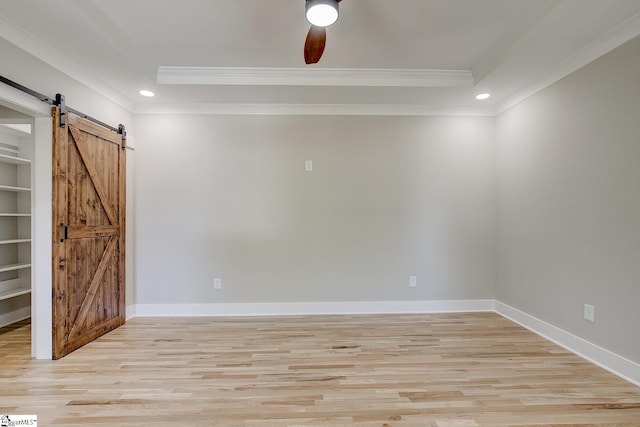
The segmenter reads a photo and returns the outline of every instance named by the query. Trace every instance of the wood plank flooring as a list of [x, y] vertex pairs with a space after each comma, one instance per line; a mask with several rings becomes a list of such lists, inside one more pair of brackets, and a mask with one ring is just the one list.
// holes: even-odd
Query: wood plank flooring
[[234, 318], [138, 318], [59, 361], [38, 361], [29, 359], [28, 322], [0, 331], [0, 414], [36, 414], [41, 426], [245, 426], [249, 427], [286, 426], [466, 427], [477, 426], [640, 426], [640, 389], [564, 350], [494, 313], [466, 314], [333, 316]]

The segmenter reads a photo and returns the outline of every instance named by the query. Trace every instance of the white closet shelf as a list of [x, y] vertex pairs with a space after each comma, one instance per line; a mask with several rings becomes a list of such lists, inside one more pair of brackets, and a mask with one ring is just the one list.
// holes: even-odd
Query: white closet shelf
[[31, 160], [17, 157], [8, 155], [0, 154], [0, 162], [2, 163], [6, 163], [20, 165], [31, 165]]
[[30, 188], [13, 186], [0, 185], [0, 191], [5, 191], [24, 192], [30, 192], [31, 190]]
[[15, 288], [4, 291], [0, 291], [0, 300], [3, 300], [31, 293], [31, 289], [27, 287], [17, 287], [19, 288]]
[[[2, 172], [0, 180], [0, 195], [4, 194], [0, 206], [0, 224], [4, 235], [0, 240], [0, 248], [4, 248], [0, 260], [0, 273], [4, 273], [3, 278], [0, 282], [0, 301], [9, 300], [18, 297], [26, 300], [18, 302], [22, 307], [31, 292], [31, 263], [29, 255], [31, 242], [28, 225], [31, 221], [31, 186], [28, 179], [33, 165], [30, 159], [21, 157], [22, 149], [27, 147], [22, 144], [31, 144], [30, 138], [25, 139], [25, 135], [17, 134], [16, 129], [11, 132], [0, 132], [0, 171]], [[16, 320], [11, 307], [2, 304], [0, 311], [0, 317], [7, 321], [11, 322]], [[31, 153], [26, 148], [25, 153]], [[14, 278], [4, 278], [10, 276]]]
[[5, 272], [19, 270], [26, 269], [31, 267], [31, 263], [20, 263], [18, 264], [12, 264], [0, 265], [0, 273]]
[[9, 240], [0, 240], [0, 245], [5, 244], [12, 244], [23, 243], [27, 243], [31, 242], [31, 239], [11, 239]]

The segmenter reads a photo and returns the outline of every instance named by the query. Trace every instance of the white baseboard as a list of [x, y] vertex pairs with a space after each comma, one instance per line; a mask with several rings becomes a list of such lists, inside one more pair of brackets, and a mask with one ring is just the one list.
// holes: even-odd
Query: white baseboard
[[499, 301], [495, 301], [495, 311], [499, 314], [552, 342], [628, 381], [640, 387], [640, 364], [634, 362], [550, 324], [546, 322]]
[[31, 317], [31, 307], [27, 306], [14, 311], [3, 314], [0, 315], [0, 327], [2, 327], [27, 319]]
[[446, 300], [442, 301], [380, 301], [358, 302], [312, 302], [290, 303], [230, 303], [196, 304], [135, 304], [127, 307], [127, 319], [134, 317], [150, 317], [227, 316], [305, 315], [344, 314], [432, 313], [494, 311], [494, 300]]

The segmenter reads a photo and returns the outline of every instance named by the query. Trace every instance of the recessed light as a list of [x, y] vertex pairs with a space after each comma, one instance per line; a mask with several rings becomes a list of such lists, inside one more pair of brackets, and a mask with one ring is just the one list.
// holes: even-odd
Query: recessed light
[[143, 96], [147, 97], [151, 97], [155, 96], [154, 92], [147, 90], [140, 90], [139, 93]]
[[483, 100], [488, 99], [491, 95], [488, 93], [484, 93], [477, 95], [475, 98], [478, 100]]

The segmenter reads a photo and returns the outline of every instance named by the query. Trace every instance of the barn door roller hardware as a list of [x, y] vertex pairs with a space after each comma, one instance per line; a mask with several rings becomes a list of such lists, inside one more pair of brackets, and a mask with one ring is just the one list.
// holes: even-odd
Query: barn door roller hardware
[[101, 121], [72, 108], [66, 105], [64, 96], [58, 93], [55, 98], [51, 98], [37, 92], [18, 83], [4, 77], [0, 75], [0, 82], [19, 90], [48, 104], [59, 108], [61, 113], [60, 116], [60, 128], [65, 128], [67, 124], [67, 113], [72, 113], [82, 118], [97, 124], [112, 131], [122, 135], [122, 149], [126, 149], [126, 134], [125, 125], [119, 124], [117, 128], [109, 125]]
[[126, 149], [126, 130], [124, 125], [123, 124], [119, 124], [118, 129], [118, 133], [120, 133], [122, 138], [121, 139], [121, 149]]
[[67, 109], [65, 103], [65, 97], [62, 95], [58, 93], [55, 98], [54, 105], [56, 105], [60, 110], [60, 122], [59, 124], [61, 128], [65, 128], [66, 127]]

